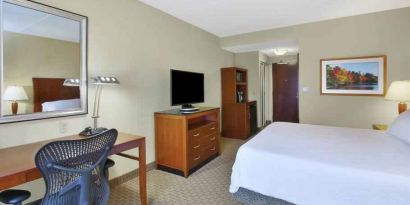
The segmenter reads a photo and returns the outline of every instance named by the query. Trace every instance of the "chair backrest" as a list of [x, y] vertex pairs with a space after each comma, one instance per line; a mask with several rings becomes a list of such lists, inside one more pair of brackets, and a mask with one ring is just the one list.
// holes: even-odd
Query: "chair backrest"
[[46, 184], [46, 192], [42, 202], [43, 205], [89, 205], [94, 204], [103, 205], [108, 203], [109, 193], [109, 188], [108, 181], [104, 176], [103, 171], [103, 167], [108, 155], [115, 143], [118, 133], [116, 129], [111, 129], [95, 136], [78, 140], [56, 141], [48, 144], [41, 148], [36, 155], [35, 160], [37, 168], [41, 171]]

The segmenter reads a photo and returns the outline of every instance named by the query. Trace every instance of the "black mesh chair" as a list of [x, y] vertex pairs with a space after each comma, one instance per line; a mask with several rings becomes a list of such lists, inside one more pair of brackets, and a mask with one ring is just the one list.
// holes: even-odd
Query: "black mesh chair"
[[[109, 194], [108, 177], [108, 168], [114, 166], [115, 162], [107, 157], [117, 138], [118, 132], [114, 129], [105, 132], [86, 139], [65, 141], [60, 141], [49, 143], [39, 150], [36, 156], [36, 165], [40, 170], [46, 182], [46, 193], [44, 199], [30, 203], [30, 205], [45, 204], [43, 205], [66, 204], [72, 205], [77, 204], [107, 204]], [[10, 189], [0, 193], [0, 202], [6, 204], [19, 205], [31, 196], [30, 191]]]
[[[114, 166], [115, 162], [107, 157], [117, 138], [118, 134], [117, 130], [113, 129], [86, 139], [52, 142], [46, 145], [39, 150], [35, 158], [37, 167], [41, 172], [46, 183], [46, 193], [43, 199], [29, 204], [56, 205], [73, 205], [77, 204], [82, 205], [103, 205], [108, 203], [109, 190], [108, 179], [108, 168]], [[30, 192], [23, 190], [7, 190], [0, 193], [0, 202], [7, 204], [21, 205], [23, 201], [30, 197]]]
[[104, 205], [108, 203], [109, 193], [109, 188], [108, 181], [103, 172], [106, 159], [110, 152], [116, 140], [118, 133], [114, 128], [95, 136], [86, 139], [65, 141], [58, 141], [49, 143], [39, 150], [35, 158], [36, 165], [42, 174], [46, 184], [46, 192], [41, 204], [44, 205]]

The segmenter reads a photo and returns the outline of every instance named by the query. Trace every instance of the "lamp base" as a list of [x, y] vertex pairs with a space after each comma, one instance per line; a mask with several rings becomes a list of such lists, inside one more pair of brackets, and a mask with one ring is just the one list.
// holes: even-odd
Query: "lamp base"
[[79, 133], [80, 136], [85, 137], [90, 137], [101, 133], [109, 129], [105, 128], [102, 128], [102, 127], [94, 129], [90, 127], [88, 127], [83, 130], [83, 131]]
[[18, 110], [18, 103], [15, 101], [13, 101], [11, 105], [12, 105], [12, 114], [15, 115], [17, 114]]
[[407, 104], [402, 102], [400, 104], [399, 102], [398, 108], [399, 114], [403, 113], [403, 112], [407, 111]]

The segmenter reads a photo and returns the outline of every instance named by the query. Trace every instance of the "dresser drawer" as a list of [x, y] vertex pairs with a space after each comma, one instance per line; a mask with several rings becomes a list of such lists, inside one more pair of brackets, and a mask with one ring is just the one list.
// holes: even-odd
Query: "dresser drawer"
[[202, 155], [204, 159], [204, 160], [217, 153], [218, 151], [218, 149], [216, 141], [212, 141], [214, 142], [209, 143], [207, 146], [203, 147], [202, 151]]
[[202, 149], [204, 146], [201, 142], [200, 140], [194, 140], [196, 141], [192, 141], [189, 145], [188, 149], [189, 149], [191, 153]]
[[201, 138], [201, 142], [200, 142], [204, 147], [207, 146], [212, 143], [216, 143], [218, 139], [219, 134], [218, 136], [218, 134], [211, 134], [206, 136], [205, 136]]
[[204, 136], [206, 136], [206, 131], [205, 127], [203, 127], [193, 130], [191, 130], [188, 132], [188, 136], [189, 140], [195, 141], [193, 140], [198, 140]]
[[191, 150], [189, 156], [189, 167], [191, 168], [197, 165], [204, 160], [203, 152], [202, 149], [197, 149], [195, 150]]
[[210, 123], [210, 124], [206, 126], [203, 129], [203, 133], [204, 131], [205, 135], [215, 134], [218, 133], [218, 129], [219, 131], [217, 123]]

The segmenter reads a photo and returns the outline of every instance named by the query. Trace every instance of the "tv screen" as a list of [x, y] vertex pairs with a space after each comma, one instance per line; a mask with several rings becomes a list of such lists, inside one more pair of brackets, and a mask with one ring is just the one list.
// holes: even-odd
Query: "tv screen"
[[178, 105], [185, 105], [195, 103], [199, 103], [204, 102], [204, 74], [198, 73], [190, 72], [175, 70], [171, 70], [171, 103], [173, 106]]

